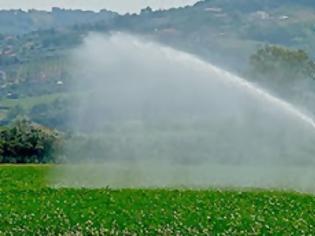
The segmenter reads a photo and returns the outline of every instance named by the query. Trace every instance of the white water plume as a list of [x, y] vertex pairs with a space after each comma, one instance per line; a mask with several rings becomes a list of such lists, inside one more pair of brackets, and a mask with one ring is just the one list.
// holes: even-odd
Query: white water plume
[[[73, 54], [71, 72], [76, 79], [75, 88], [81, 91], [77, 99], [79, 105], [73, 117], [73, 123], [78, 136], [69, 142], [67, 155], [71, 163], [82, 163], [76, 171], [67, 167], [57, 172], [59, 177], [54, 180], [55, 184], [65, 186], [105, 187], [139, 187], [192, 186], [205, 187], [212, 186], [247, 187], [275, 187], [313, 190], [312, 183], [313, 175], [311, 169], [314, 163], [315, 123], [313, 119], [289, 103], [274, 96], [241, 78], [189, 54], [130, 35], [118, 33], [108, 36], [91, 34]], [[303, 175], [307, 169], [308, 176]]]
[[[309, 116], [302, 112], [290, 103], [284, 101], [277, 97], [272, 95], [260, 88], [254, 85], [242, 78], [232, 74], [224, 70], [214, 66], [210, 64], [208, 64], [209, 68], [211, 71], [215, 71], [219, 74], [225, 75], [224, 76], [224, 78], [228, 79], [231, 83], [235, 83], [242, 87], [246, 89], [255, 96], [257, 96], [261, 98], [261, 99], [265, 99], [275, 106], [279, 106], [279, 108], [284, 110], [293, 115], [298, 117], [302, 121], [308, 124], [313, 128], [315, 128], [315, 122], [313, 118]], [[202, 60], [201, 63], [205, 63]]]

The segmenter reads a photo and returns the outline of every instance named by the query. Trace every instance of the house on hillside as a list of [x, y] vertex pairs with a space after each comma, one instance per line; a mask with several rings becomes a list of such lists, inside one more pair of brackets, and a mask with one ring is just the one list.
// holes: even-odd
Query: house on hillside
[[279, 17], [279, 20], [284, 21], [289, 19], [289, 16], [285, 15], [283, 15]]
[[55, 83], [59, 86], [60, 86], [64, 85], [64, 82], [60, 80]]
[[8, 93], [7, 91], [6, 98], [11, 99], [18, 99], [19, 97], [19, 96], [16, 92], [12, 91], [9, 91]]

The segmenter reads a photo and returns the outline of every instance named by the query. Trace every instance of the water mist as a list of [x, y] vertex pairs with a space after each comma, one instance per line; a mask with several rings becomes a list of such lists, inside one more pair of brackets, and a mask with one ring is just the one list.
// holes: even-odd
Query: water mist
[[192, 55], [131, 35], [118, 33], [106, 36], [94, 34], [89, 35], [81, 46], [72, 52], [70, 73], [76, 78], [74, 88], [80, 91], [76, 99], [79, 105], [72, 116], [76, 137], [68, 144], [66, 152], [71, 164], [61, 167], [54, 173], [53, 184], [57, 186], [98, 188], [107, 186], [115, 188], [128, 187], [194, 187], [198, 188], [215, 187], [251, 187], [286, 188], [305, 191], [313, 191], [313, 174], [315, 146], [315, 124], [312, 118], [308, 116], [292, 105], [270, 94], [239, 77], [206, 62]]

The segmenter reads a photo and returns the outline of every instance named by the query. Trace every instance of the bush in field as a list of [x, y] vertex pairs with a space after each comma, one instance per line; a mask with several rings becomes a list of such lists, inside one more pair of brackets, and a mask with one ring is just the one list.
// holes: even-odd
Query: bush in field
[[0, 132], [0, 155], [1, 153], [0, 162], [3, 163], [42, 163], [55, 162], [57, 154], [61, 142], [57, 133], [34, 124], [29, 121], [25, 119], [21, 119], [14, 122], [10, 127], [6, 128]]

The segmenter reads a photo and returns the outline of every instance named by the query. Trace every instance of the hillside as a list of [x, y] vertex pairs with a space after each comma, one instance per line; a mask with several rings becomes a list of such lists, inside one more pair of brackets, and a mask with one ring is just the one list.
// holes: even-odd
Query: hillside
[[[20, 10], [0, 11], [0, 98], [15, 100], [12, 104], [19, 104], [19, 98], [35, 97], [65, 93], [73, 92], [70, 85], [73, 79], [68, 70], [67, 56], [72, 49], [78, 46], [89, 32], [98, 32], [107, 33], [118, 31], [141, 35], [162, 43], [197, 55], [217, 65], [243, 75], [248, 71], [250, 57], [256, 50], [264, 45], [273, 44], [295, 49], [303, 49], [312, 59], [315, 55], [315, 48], [313, 43], [315, 39], [315, 5], [313, 1], [307, 0], [298, 1], [288, 0], [275, 1], [271, 0], [237, 0], [233, 1], [225, 0], [206, 0], [187, 7], [153, 11], [149, 8], [143, 9], [140, 14], [131, 14], [121, 15], [105, 10], [98, 12], [75, 10], [67, 10], [55, 8], [50, 12], [32, 10], [25, 12]], [[6, 104], [8, 100], [4, 100], [3, 117], [7, 110]]]
[[57, 8], [53, 8], [50, 12], [38, 10], [31, 10], [27, 11], [17, 10], [0, 10], [0, 33], [6, 35], [8, 34], [13, 35], [19, 35], [27, 33], [41, 29], [60, 28], [65, 28], [67, 27], [85, 23], [94, 23], [99, 21], [103, 21], [105, 22], [110, 21], [119, 14], [109, 11], [103, 10], [97, 13], [91, 11], [75, 10], [68, 10]]
[[[27, 56], [38, 54], [50, 56], [52, 52], [75, 46], [80, 42], [77, 34], [90, 31], [112, 31], [119, 30], [149, 35], [165, 43], [190, 51], [219, 62], [223, 61], [233, 66], [240, 57], [246, 61], [250, 53], [259, 45], [269, 43], [304, 49], [314, 56], [315, 50], [311, 43], [314, 39], [315, 4], [311, 1], [300, 1], [284, 0], [275, 2], [271, 0], [258, 1], [238, 0], [232, 2], [225, 0], [221, 1], [207, 0], [188, 7], [159, 11], [153, 11], [149, 8], [142, 10], [140, 15], [135, 14], [119, 15], [105, 10], [98, 12], [66, 10], [55, 8], [50, 12], [32, 10], [28, 12], [18, 11], [0, 11], [0, 32], [2, 36], [0, 42], [4, 61], [23, 62]], [[26, 55], [18, 54], [22, 47]], [[12, 32], [5, 30], [9, 25]], [[5, 58], [6, 55], [13, 58]], [[17, 36], [13, 35], [17, 32]]]

